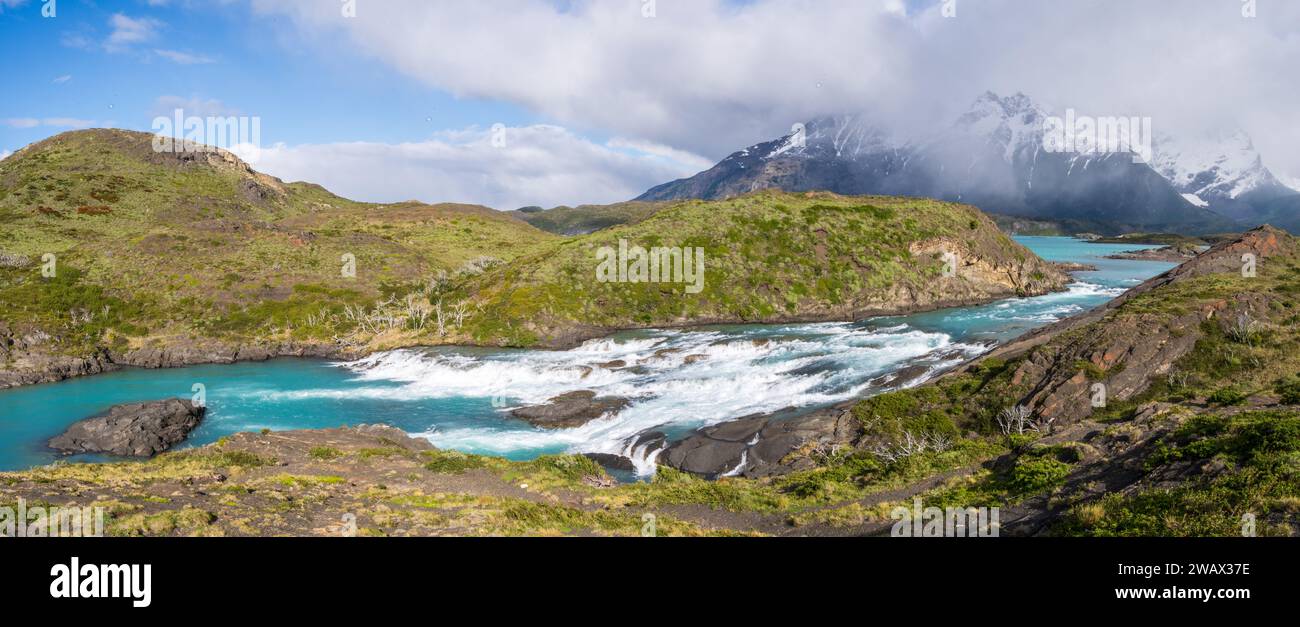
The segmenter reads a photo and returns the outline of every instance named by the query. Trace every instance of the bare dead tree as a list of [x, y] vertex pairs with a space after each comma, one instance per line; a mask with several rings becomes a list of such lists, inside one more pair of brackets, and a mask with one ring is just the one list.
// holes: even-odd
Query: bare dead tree
[[1034, 428], [1031, 422], [1032, 411], [1029, 407], [1022, 405], [1016, 405], [1005, 409], [997, 416], [997, 422], [1001, 430], [1004, 435], [1019, 434], [1023, 434], [1025, 430]]

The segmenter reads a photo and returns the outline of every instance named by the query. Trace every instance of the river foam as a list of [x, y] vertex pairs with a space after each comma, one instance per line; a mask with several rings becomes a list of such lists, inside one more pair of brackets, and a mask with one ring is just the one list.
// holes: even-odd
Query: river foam
[[508, 408], [541, 403], [566, 392], [589, 389], [601, 396], [625, 397], [633, 401], [628, 408], [573, 429], [543, 430], [521, 425], [514, 429], [485, 429], [463, 424], [420, 434], [439, 447], [503, 454], [520, 449], [546, 449], [561, 445], [568, 451], [616, 453], [649, 463], [648, 452], [636, 451], [637, 436], [651, 431], [678, 432], [757, 413], [822, 406], [853, 398], [891, 383], [878, 379], [905, 366], [922, 365], [926, 372], [910, 380], [913, 384], [984, 351], [985, 345], [954, 342], [947, 333], [921, 331], [899, 324], [878, 327], [860, 324], [830, 323], [766, 327], [738, 327], [725, 330], [657, 331], [590, 341], [572, 350], [491, 352], [480, 355], [431, 349], [406, 349], [382, 353], [342, 365], [356, 373], [356, 381], [398, 383], [383, 387], [361, 385], [349, 390], [306, 390], [289, 394], [355, 395], [405, 400], [462, 396], [494, 398], [501, 420], [509, 420]]

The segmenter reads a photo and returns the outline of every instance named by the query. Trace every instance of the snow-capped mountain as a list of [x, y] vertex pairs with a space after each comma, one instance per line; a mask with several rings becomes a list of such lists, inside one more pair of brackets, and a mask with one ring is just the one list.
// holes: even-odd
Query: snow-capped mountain
[[1296, 194], [1296, 190], [1284, 184], [1265, 165], [1250, 136], [1241, 129], [1208, 136], [1191, 138], [1162, 135], [1156, 138], [1153, 167], [1191, 202], [1236, 220], [1252, 222], [1271, 217], [1272, 209], [1278, 202]]
[[[1164, 230], [1191, 232], [1223, 231], [1235, 227], [1232, 222], [1183, 196], [1170, 182], [1124, 147], [1113, 151], [1049, 150], [1044, 139], [1051, 113], [1023, 94], [1002, 97], [990, 92], [979, 96], [965, 113], [927, 138], [898, 139], [859, 116], [818, 117], [785, 137], [738, 151], [704, 173], [652, 188], [639, 199], [720, 198], [767, 188], [795, 191], [824, 190], [845, 194], [890, 194], [934, 197], [971, 203], [989, 212], [1069, 223], [1077, 228], [1101, 232]], [[1090, 146], [1075, 134], [1068, 139], [1069, 146]], [[1120, 146], [1138, 145], [1138, 136], [1125, 136]]]

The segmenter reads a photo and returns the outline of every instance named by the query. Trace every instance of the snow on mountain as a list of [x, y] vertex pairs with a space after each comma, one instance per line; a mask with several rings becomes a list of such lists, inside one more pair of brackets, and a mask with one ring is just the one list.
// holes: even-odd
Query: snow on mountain
[[1243, 131], [1237, 131], [1193, 138], [1176, 138], [1166, 135], [1159, 136], [1155, 143], [1155, 155], [1152, 166], [1182, 193], [1194, 195], [1208, 203], [1221, 199], [1233, 200], [1253, 191], [1281, 184], [1265, 166], [1250, 137]]
[[[838, 159], [854, 159], [861, 156], [895, 148], [900, 145], [883, 129], [870, 123], [861, 116], [855, 115], [825, 116], [796, 127], [771, 150], [762, 156], [769, 159], [781, 156], [815, 156], [823, 152]], [[746, 150], [758, 149], [760, 145]]]
[[[864, 116], [843, 115], [814, 118], [780, 138], [738, 151], [707, 170], [689, 178], [668, 182], [648, 190], [639, 199], [720, 198], [771, 188], [798, 191], [825, 190], [843, 194], [885, 194], [932, 197], [970, 203], [995, 213], [1069, 222], [1085, 230], [1169, 230], [1203, 232], [1230, 230], [1237, 215], [1249, 214], [1250, 207], [1234, 207], [1231, 218], [1219, 212], [1213, 190], [1226, 185], [1228, 193], [1244, 193], [1259, 181], [1273, 180], [1264, 168], [1252, 168], [1251, 159], [1203, 155], [1215, 152], [1204, 147], [1182, 147], [1167, 139], [1161, 162], [1170, 175], [1156, 170], [1149, 123], [1130, 118], [1118, 120], [1128, 126], [1108, 126], [1117, 119], [1086, 118], [1089, 112], [1051, 111], [1020, 92], [1003, 98], [987, 91], [949, 125], [937, 125], [924, 135], [898, 136]], [[1171, 176], [1183, 179], [1182, 186], [1171, 183]], [[1247, 137], [1244, 144], [1259, 162]], [[1206, 170], [1225, 178], [1211, 180]]]
[[[992, 92], [986, 92], [977, 99], [968, 111], [956, 120], [952, 130], [969, 136], [985, 138], [1001, 148], [1006, 161], [1011, 162], [1018, 150], [1026, 147], [1036, 149], [1042, 146], [1043, 134], [1048, 113], [1021, 92], [1002, 99]], [[934, 141], [946, 141], [945, 137]]]

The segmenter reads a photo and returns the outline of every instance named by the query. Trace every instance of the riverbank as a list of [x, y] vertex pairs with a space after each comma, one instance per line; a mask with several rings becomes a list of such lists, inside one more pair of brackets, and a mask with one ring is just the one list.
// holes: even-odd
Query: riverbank
[[[1111, 249], [1060, 238], [1025, 238], [1024, 243], [1050, 259], [1085, 261], [1100, 266], [1098, 271], [1081, 273], [1067, 291], [1037, 297], [1005, 299], [984, 305], [873, 319], [864, 322], [731, 326], [622, 332], [566, 350], [475, 348], [416, 348], [372, 353], [363, 358], [330, 361], [284, 359], [151, 370], [120, 368], [110, 374], [0, 392], [12, 421], [0, 421], [0, 470], [52, 462], [46, 453], [24, 448], [24, 442], [44, 442], [70, 424], [114, 404], [193, 395], [193, 385], [204, 384], [210, 408], [209, 421], [191, 436], [191, 445], [203, 445], [240, 431], [312, 429], [364, 422], [388, 422], [446, 448], [523, 460], [571, 451], [590, 451], [623, 458], [618, 466], [654, 470], [651, 455], [699, 428], [754, 414], [769, 414], [793, 406], [796, 414], [919, 382], [1037, 326], [1101, 304], [1141, 278], [1168, 268], [1167, 264], [1111, 261], [1094, 257]], [[540, 431], [510, 416], [511, 409], [544, 404], [551, 398], [583, 391], [632, 402], [613, 417], [572, 429]], [[664, 432], [665, 440], [651, 448], [641, 435]], [[728, 467], [705, 474], [722, 474], [738, 464], [725, 456]]]
[[[1286, 498], [1295, 484], [1264, 452], [1294, 456], [1297, 411], [1294, 379], [1274, 381], [1279, 371], [1294, 372], [1294, 328], [1286, 311], [1295, 308], [1297, 243], [1284, 233], [1262, 228], [1144, 283], [1109, 303], [1045, 327], [926, 384], [835, 407], [838, 423], [825, 441], [806, 437], [780, 461], [788, 467], [758, 478], [722, 477], [710, 482], [664, 466], [649, 483], [617, 484], [590, 458], [564, 454], [517, 462], [428, 447], [427, 442], [387, 428], [246, 433], [142, 463], [62, 465], [0, 475], [0, 497], [65, 501], [82, 496], [110, 509], [110, 531], [119, 535], [476, 535], [640, 535], [648, 522], [656, 534], [867, 535], [889, 533], [891, 509], [919, 497], [927, 504], [1002, 508], [1002, 535], [1239, 535], [1239, 506], [1256, 513], [1260, 535], [1294, 534], [1296, 520]], [[743, 419], [704, 433], [718, 442], [748, 442]], [[1102, 409], [1089, 402], [1089, 383], [1105, 383], [1112, 395]], [[1260, 260], [1258, 277], [1240, 277], [1240, 257], [1249, 252]], [[1004, 410], [1021, 402], [1026, 409], [1019, 429]], [[1234, 325], [1246, 315], [1251, 325]]]

